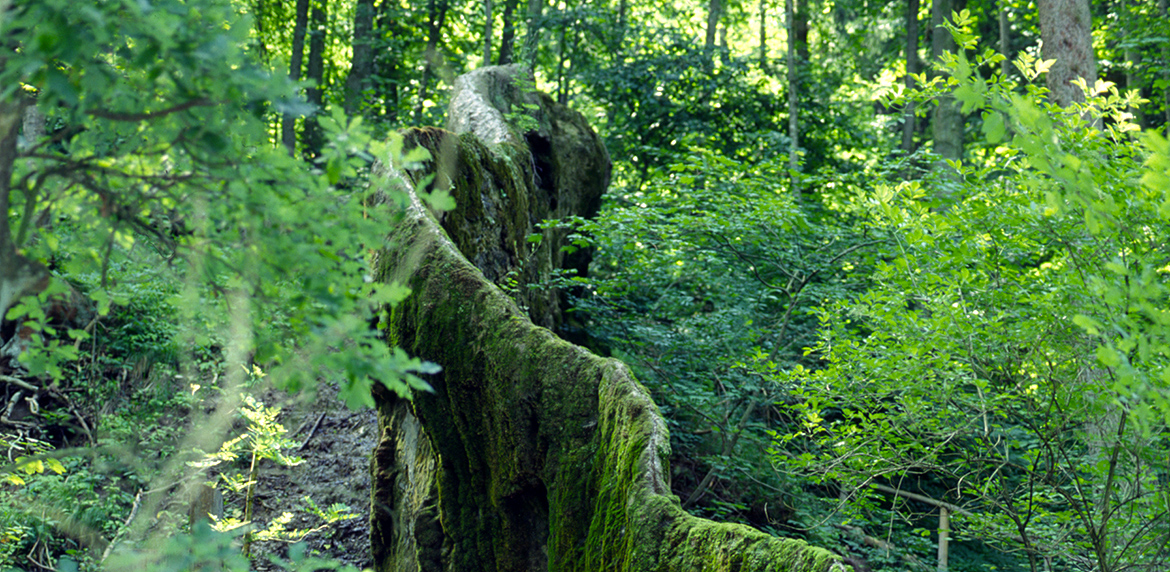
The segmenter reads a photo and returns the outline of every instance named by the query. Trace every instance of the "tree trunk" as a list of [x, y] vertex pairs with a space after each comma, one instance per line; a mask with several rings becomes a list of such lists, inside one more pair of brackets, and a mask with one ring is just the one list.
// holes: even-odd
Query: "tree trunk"
[[767, 72], [769, 66], [767, 42], [767, 29], [766, 25], [767, 19], [767, 0], [759, 0], [758, 4], [759, 22], [759, 68]]
[[[907, 0], [906, 22], [907, 34], [905, 49], [905, 64], [906, 68], [905, 87], [908, 93], [915, 88], [915, 81], [911, 76], [920, 73], [918, 52], [919, 26], [918, 20], [919, 6], [919, 0]], [[901, 149], [907, 155], [912, 154], [916, 149], [914, 138], [917, 128], [916, 105], [912, 102], [908, 102], [904, 111], [904, 118]]]
[[501, 35], [501, 44], [497, 60], [498, 65], [506, 65], [512, 63], [513, 56], [515, 32], [514, 15], [518, 0], [505, 0], [504, 9], [502, 17], [503, 25]]
[[790, 179], [790, 190], [794, 195], [799, 192], [798, 179], [797, 175], [799, 164], [799, 144], [800, 138], [798, 116], [798, 69], [796, 29], [794, 4], [795, 0], [786, 0], [785, 9], [785, 14], [787, 30], [787, 82], [789, 119], [788, 124], [789, 146], [789, 159], [788, 164]]
[[[1140, 95], [1143, 87], [1137, 72], [1141, 64], [1141, 57], [1140, 52], [1132, 47], [1126, 47], [1124, 55], [1126, 64], [1125, 82], [1127, 90], [1137, 91]], [[1120, 4], [1121, 22], [1121, 29], [1125, 38], [1126, 31], [1133, 31], [1136, 26], [1136, 20], [1127, 1], [1122, 0]], [[1128, 109], [1134, 116], [1135, 122], [1144, 129], [1149, 126], [1143, 108], [1139, 106], [1135, 106]]]
[[[1162, 58], [1164, 63], [1162, 69], [1162, 76], [1165, 83], [1165, 87], [1163, 87], [1163, 98], [1165, 125], [1170, 125], [1170, 65], [1166, 65], [1170, 60], [1170, 44], [1164, 43], [1162, 49]], [[1170, 12], [1167, 0], [1158, 0], [1158, 12], [1161, 16], [1163, 22], [1170, 20]]]
[[939, 507], [939, 523], [938, 534], [937, 557], [937, 572], [947, 572], [948, 568], [950, 525], [949, 513], [946, 507]]
[[[809, 22], [810, 6], [811, 0], [794, 0], [794, 23], [795, 29], [794, 33], [796, 48], [798, 70], [803, 70], [810, 60], [809, 42], [810, 28]], [[803, 73], [798, 74], [798, 82], [803, 74]]]
[[543, 11], [546, 0], [528, 0], [527, 7], [527, 25], [524, 43], [524, 51], [522, 55], [522, 60], [527, 64], [535, 68], [537, 54], [544, 25], [543, 20]]
[[712, 63], [717, 36], [717, 32], [722, 13], [722, 0], [708, 0], [707, 22], [704, 49], [705, 58], [708, 64]]
[[568, 100], [568, 81], [566, 68], [569, 63], [568, 52], [568, 35], [570, 23], [567, 15], [562, 11], [560, 14], [560, 31], [557, 51], [558, 55], [557, 68], [557, 101], [561, 104], [567, 104]]
[[256, 42], [259, 59], [263, 62], [268, 62], [268, 53], [264, 38], [265, 36], [265, 28], [264, 24], [265, 20], [265, 4], [264, 0], [256, 0], [254, 4], [254, 25], [256, 33]]
[[1091, 88], [1096, 80], [1096, 64], [1092, 46], [1090, 0], [1037, 0], [1041, 33], [1043, 43], [1042, 58], [1057, 60], [1047, 73], [1047, 85], [1050, 92], [1049, 98], [1052, 103], [1064, 107], [1076, 102], [1085, 102], [1085, 94], [1071, 82], [1077, 78], [1083, 78]]
[[[778, 539], [742, 525], [713, 523], [686, 514], [670, 491], [666, 424], [646, 391], [619, 361], [599, 358], [562, 340], [528, 320], [545, 321], [529, 306], [528, 314], [491, 282], [504, 279], [521, 264], [554, 270], [558, 248], [545, 240], [531, 256], [512, 250], [531, 230], [531, 220], [595, 212], [610, 172], [603, 145], [581, 116], [542, 96], [514, 88], [517, 67], [480, 69], [456, 80], [448, 127], [474, 130], [461, 135], [434, 129], [416, 130], [407, 135], [455, 170], [442, 183], [452, 185], [459, 207], [444, 216], [443, 229], [415, 197], [399, 222], [391, 223], [389, 245], [376, 259], [377, 278], [410, 286], [412, 295], [389, 313], [388, 339], [412, 354], [442, 365], [442, 372], [428, 379], [434, 392], [417, 392], [411, 402], [376, 387], [380, 439], [373, 456], [371, 536], [375, 571], [455, 570], [473, 572], [626, 570], [633, 572], [707, 569], [711, 562], [742, 571], [822, 572], [844, 570], [837, 557], [799, 541]], [[522, 137], [502, 120], [513, 103], [538, 103], [540, 128]], [[414, 187], [414, 180], [382, 183]], [[513, 145], [483, 145], [506, 140]]]
[[442, 29], [448, 9], [448, 0], [428, 0], [428, 37], [424, 55], [424, 66], [419, 82], [418, 99], [415, 104], [414, 112], [415, 120], [421, 122], [424, 104], [428, 95], [428, 90], [434, 66], [441, 60], [438, 48], [441, 37]]
[[346, 81], [346, 92], [345, 109], [348, 116], [361, 111], [365, 89], [369, 88], [370, 79], [373, 73], [374, 65], [373, 38], [374, 18], [375, 9], [373, 0], [358, 0], [355, 9], [351, 69]]
[[[24, 295], [37, 293], [47, 286], [50, 275], [44, 266], [19, 254], [13, 238], [9, 214], [12, 191], [12, 179], [18, 154], [17, 140], [24, 117], [24, 101], [11, 97], [0, 100], [0, 324], [10, 305]], [[0, 55], [0, 67], [5, 59]]]
[[323, 112], [324, 72], [324, 54], [327, 30], [327, 0], [314, 0], [311, 8], [309, 38], [309, 51], [307, 67], [307, 78], [314, 83], [307, 91], [307, 100], [315, 108], [313, 114], [305, 119], [303, 130], [304, 146], [303, 151], [306, 157], [312, 158], [318, 155], [323, 146], [323, 134], [317, 117]]
[[[958, 103], [949, 95], [940, 96], [933, 118], [933, 133], [934, 151], [943, 159], [959, 160], [962, 156], [964, 122]], [[942, 27], [943, 23], [951, 21], [951, 12], [963, 9], [964, 0], [933, 0], [932, 9], [932, 63], [937, 66], [943, 53], [956, 51], [955, 41], [949, 31]], [[950, 169], [945, 163], [940, 161], [936, 167], [941, 169]]]
[[[397, 54], [383, 41], [379, 41], [373, 55], [374, 64], [375, 84], [379, 97], [383, 102], [383, 112], [387, 120], [392, 123], [397, 121], [400, 102], [399, 95], [399, 84], [398, 61]], [[392, 37], [397, 34], [396, 14], [391, 2], [383, 1], [379, 6], [376, 21], [376, 37], [382, 39], [388, 36]]]
[[483, 56], [482, 65], [485, 67], [491, 65], [491, 55], [493, 39], [493, 26], [494, 22], [493, 11], [493, 4], [492, 0], [484, 0], [484, 13], [485, 19], [483, 35]]
[[[295, 17], [293, 34], [292, 51], [290, 58], [290, 78], [295, 82], [301, 79], [304, 45], [308, 16], [309, 0], [297, 0], [295, 10]], [[295, 127], [295, 117], [286, 113], [282, 120], [281, 135], [283, 144], [291, 155], [295, 153], [296, 140]]]
[[1000, 0], [998, 4], [998, 28], [999, 32], [998, 45], [999, 53], [1006, 58], [1002, 63], [1002, 75], [1006, 78], [1012, 66], [1014, 55], [1010, 48], [1010, 27], [1009, 0]]
[[616, 53], [622, 49], [627, 31], [628, 23], [628, 0], [619, 0], [618, 9], [618, 15], [617, 19], [618, 23], [617, 41], [613, 51]]

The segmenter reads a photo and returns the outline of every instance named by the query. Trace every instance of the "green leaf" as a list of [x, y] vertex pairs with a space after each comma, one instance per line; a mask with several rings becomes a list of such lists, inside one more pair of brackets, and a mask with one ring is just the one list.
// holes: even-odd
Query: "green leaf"
[[1073, 323], [1085, 330], [1088, 334], [1093, 336], [1100, 335], [1101, 325], [1098, 321], [1082, 314], [1078, 314], [1073, 317]]
[[1121, 365], [1121, 357], [1115, 349], [1110, 346], [1102, 346], [1097, 349], [1096, 354], [1097, 360], [1106, 367], [1111, 368], [1115, 368]]
[[987, 111], [984, 115], [983, 131], [989, 144], [999, 144], [1003, 139], [1006, 132], [1006, 126], [1002, 114], [996, 111]]

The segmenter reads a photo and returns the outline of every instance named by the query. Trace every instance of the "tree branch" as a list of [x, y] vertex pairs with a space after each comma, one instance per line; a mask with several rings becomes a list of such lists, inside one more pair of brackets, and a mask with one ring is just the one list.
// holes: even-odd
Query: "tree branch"
[[169, 115], [196, 107], [202, 107], [215, 105], [213, 101], [206, 97], [202, 97], [178, 104], [171, 107], [155, 111], [136, 113], [119, 112], [96, 109], [92, 109], [87, 112], [90, 116], [117, 121], [146, 121]]

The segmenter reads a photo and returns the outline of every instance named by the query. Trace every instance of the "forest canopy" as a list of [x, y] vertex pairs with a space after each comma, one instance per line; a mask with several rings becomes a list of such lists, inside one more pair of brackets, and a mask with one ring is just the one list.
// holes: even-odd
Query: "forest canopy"
[[[369, 407], [374, 385], [404, 397], [426, 390], [438, 366], [384, 342], [387, 313], [409, 290], [373, 280], [372, 253], [386, 246], [386, 222], [398, 220], [407, 193], [375, 193], [382, 167], [418, 173], [434, 158], [404, 144], [404, 129], [441, 124], [456, 76], [488, 65], [519, 64], [533, 73], [530, 87], [584, 114], [613, 158], [613, 179], [597, 216], [539, 221], [566, 254], [590, 252], [593, 262], [536, 284], [513, 278], [503, 286], [510, 294], [560, 289], [560, 337], [628, 363], [659, 407], [671, 431], [671, 487], [688, 512], [829, 548], [859, 570], [1165, 570], [1170, 558], [1170, 194], [1170, 21], [1165, 0], [775, 0], [706, 2], [491, 0], [0, 0], [0, 438], [10, 463], [0, 470], [0, 569], [129, 569], [185, 552], [234, 570], [267, 565], [249, 546], [324, 534], [350, 507], [305, 508], [323, 526], [252, 521], [256, 459], [282, 466], [298, 463], [276, 411], [258, 400], [273, 385], [295, 394], [333, 384], [350, 407]], [[168, 510], [148, 493], [166, 480], [195, 490], [212, 466], [226, 495], [222, 534]], [[295, 546], [271, 549], [287, 569], [370, 564]], [[423, 177], [415, 190], [436, 213], [456, 206], [442, 187]]]

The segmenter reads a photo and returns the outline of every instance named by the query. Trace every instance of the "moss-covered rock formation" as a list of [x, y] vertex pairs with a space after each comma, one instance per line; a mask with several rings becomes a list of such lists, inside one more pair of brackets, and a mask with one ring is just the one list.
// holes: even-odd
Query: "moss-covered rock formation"
[[[377, 393], [381, 439], [374, 455], [372, 542], [377, 571], [435, 571], [600, 570], [663, 571], [824, 571], [842, 567], [834, 555], [800, 541], [778, 539], [744, 526], [710, 522], [686, 515], [668, 487], [669, 436], [655, 405], [621, 362], [596, 356], [561, 339], [528, 318], [555, 326], [557, 300], [514, 289], [515, 299], [494, 283], [526, 271], [538, 277], [563, 263], [552, 250], [525, 252], [523, 239], [540, 218], [593, 210], [608, 178], [608, 157], [581, 117], [545, 99], [514, 88], [517, 68], [488, 68], [465, 77], [452, 106], [451, 127], [471, 130], [462, 135], [434, 130], [413, 131], [411, 138], [435, 152], [438, 184], [450, 184], [461, 206], [439, 220], [416, 199], [390, 234], [393, 246], [378, 257], [379, 279], [409, 284], [413, 295], [391, 312], [387, 341], [444, 367], [431, 381], [435, 391], [406, 402], [383, 390]], [[593, 165], [594, 181], [583, 186], [557, 186], [579, 166]], [[524, 108], [530, 120], [504, 121], [516, 99], [538, 102], [536, 108]], [[592, 145], [594, 156], [556, 165], [566, 154], [581, 153]], [[577, 133], [572, 138], [555, 135], [571, 121]], [[548, 147], [534, 148], [536, 138], [546, 138]]]

